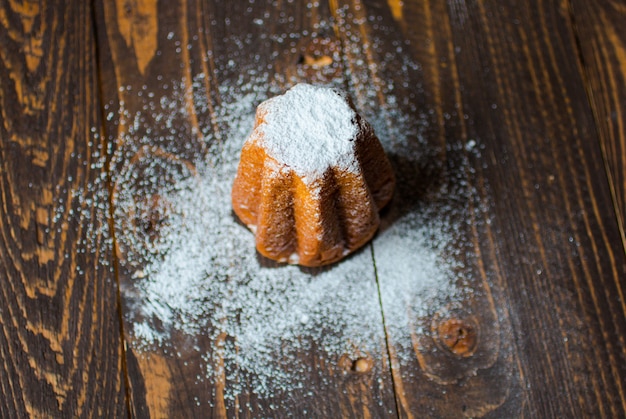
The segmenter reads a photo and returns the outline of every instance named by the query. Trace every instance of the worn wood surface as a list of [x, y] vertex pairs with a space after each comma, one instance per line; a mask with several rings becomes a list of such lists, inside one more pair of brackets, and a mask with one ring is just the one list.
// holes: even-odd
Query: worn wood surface
[[582, 73], [596, 123], [610, 186], [615, 204], [622, 241], [626, 244], [625, 224], [626, 220], [626, 130], [624, 107], [626, 103], [626, 29], [623, 24], [626, 14], [626, 6], [623, 2], [613, 1], [587, 2], [581, 1], [571, 1], [571, 17], [575, 30], [575, 35], [580, 48]]
[[[311, 4], [283, 1], [272, 3], [194, 0], [126, 2], [95, 2], [95, 11], [81, 1], [54, 5], [7, 1], [0, 4], [0, 261], [0, 360], [0, 417], [33, 416], [233, 417], [302, 415], [332, 417], [626, 417], [626, 332], [624, 227], [626, 183], [624, 136], [624, 6], [614, 1], [533, 2], [523, 7], [510, 2], [332, 0]], [[297, 81], [342, 84], [366, 113], [383, 115], [392, 134], [397, 115], [383, 112], [392, 104], [401, 111], [408, 128], [417, 133], [398, 149], [392, 140], [389, 152], [399, 180], [397, 198], [384, 216], [382, 236], [392, 234], [415, 207], [445, 214], [455, 231], [445, 253], [455, 267], [454, 286], [464, 290], [461, 298], [415, 315], [408, 300], [404, 329], [387, 328], [376, 366], [359, 375], [345, 358], [328, 358], [319, 347], [298, 355], [307, 366], [307, 388], [269, 397], [257, 395], [245, 375], [235, 384], [225, 377], [238, 366], [218, 364], [226, 335], [172, 333], [160, 345], [146, 346], [137, 337], [132, 292], [145, 264], [144, 257], [168, 207], [156, 193], [176, 177], [170, 173], [194, 175], [198, 162], [215, 154], [228, 140], [219, 112], [224, 93], [254, 81], [254, 73], [265, 72], [270, 83], [254, 88], [283, 90]], [[380, 330], [395, 315], [397, 303], [386, 291], [394, 288], [382, 247], [374, 244], [366, 261], [381, 293]], [[116, 200], [124, 189], [137, 199], [133, 212]], [[224, 367], [223, 379], [201, 379], [206, 370]], [[140, 234], [136, 249], [124, 243], [127, 235]], [[161, 104], [174, 106], [168, 115], [153, 110]], [[241, 387], [236, 397], [224, 397], [232, 385]]]
[[[523, 401], [519, 371], [505, 301], [491, 290], [494, 267], [479, 260], [483, 251], [477, 229], [485, 221], [474, 218], [489, 215], [475, 213], [475, 207], [483, 205], [487, 198], [473, 195], [465, 181], [474, 163], [467, 165], [467, 129], [461, 96], [450, 22], [445, 4], [433, 1], [407, 5], [396, 10], [374, 1], [348, 2], [336, 3], [337, 21], [348, 63], [357, 79], [357, 103], [363, 107], [371, 106], [371, 91], [375, 91], [374, 102], [383, 109], [388, 101], [389, 80], [393, 80], [395, 93], [403, 113], [416, 122], [426, 113], [422, 139], [409, 137], [409, 146], [402, 144], [391, 151], [399, 184], [396, 200], [385, 220], [389, 224], [399, 223], [417, 207], [423, 206], [436, 214], [407, 222], [405, 227], [383, 233], [398, 241], [405, 235], [404, 228], [420, 229], [420, 222], [435, 222], [441, 213], [450, 212], [449, 221], [452, 225], [462, 225], [446, 251], [460, 264], [454, 284], [472, 289], [469, 295], [449, 301], [437, 301], [419, 316], [413, 308], [425, 302], [405, 301], [408, 327], [400, 332], [391, 330], [393, 326], [388, 323], [388, 340], [400, 417], [419, 417], [425, 414], [433, 417], [518, 416]], [[390, 265], [398, 262], [381, 259], [389, 256], [375, 240], [374, 248], [384, 315], [388, 321], [399, 302], [396, 296], [388, 293], [399, 279]], [[356, 31], [344, 30], [352, 18], [361, 23]], [[420, 63], [421, 68], [402, 65], [407, 56]], [[400, 346], [403, 338], [408, 337], [413, 344], [409, 350]], [[400, 48], [404, 51], [391, 60], [388, 53]], [[463, 333], [468, 344], [454, 347]], [[431, 190], [439, 188], [448, 192], [432, 197]], [[410, 97], [416, 90], [420, 94], [403, 104], [403, 97]], [[388, 125], [394, 125], [393, 115], [388, 115]], [[465, 218], [473, 219], [471, 223], [458, 223]], [[421, 154], [413, 151], [421, 148]]]
[[[428, 187], [440, 182], [451, 197], [441, 196], [425, 205], [436, 208], [435, 212], [451, 212], [450, 223], [460, 226], [446, 252], [460, 264], [455, 276], [457, 285], [471, 288], [470, 294], [452, 302], [435, 304], [423, 317], [410, 319], [410, 326], [404, 333], [412, 337], [414, 354], [411, 361], [403, 361], [400, 355], [394, 359], [393, 372], [402, 417], [418, 417], [426, 412], [434, 417], [457, 416], [478, 416], [513, 417], [519, 415], [523, 399], [520, 376], [506, 305], [498, 286], [493, 289], [496, 267], [480, 258], [487, 250], [478, 231], [489, 216], [477, 210], [486, 204], [488, 197], [477, 195], [478, 186], [469, 175], [474, 170], [475, 162], [468, 162], [471, 147], [468, 143], [477, 139], [469, 138], [467, 113], [461, 102], [462, 96], [451, 25], [446, 6], [440, 2], [425, 2], [406, 5], [398, 12], [377, 6], [375, 2], [365, 2], [370, 15], [379, 16], [377, 25], [363, 25], [362, 32], [385, 43], [378, 54], [371, 54], [373, 61], [394, 45], [405, 45], [406, 53], [421, 64], [421, 68], [408, 74], [410, 80], [405, 95], [411, 95], [411, 86], [420, 86], [420, 96], [414, 99], [418, 104], [414, 111], [416, 120], [420, 112], [428, 114], [423, 136], [425, 143], [419, 146], [431, 151], [420, 161], [398, 162], [398, 174], [405, 186], [398, 209], [428, 201]], [[382, 68], [377, 76], [382, 82], [394, 76], [398, 64]], [[393, 288], [394, 278], [379, 274], [380, 289]], [[395, 349], [397, 337], [390, 334], [390, 353], [398, 354], [402, 349]], [[395, 300], [382, 298], [384, 313], [396, 304]], [[427, 191], [414, 186], [420, 177]], [[377, 267], [386, 262], [377, 258]], [[468, 217], [472, 223], [460, 222]], [[417, 32], [413, 26], [423, 28]], [[409, 104], [405, 112], [411, 113]]]
[[127, 415], [118, 301], [111, 236], [108, 232], [109, 207], [108, 202], [107, 144], [102, 136], [101, 106], [96, 61], [96, 47], [89, 3], [74, 0], [59, 6], [47, 3], [7, 1], [0, 3], [0, 220], [0, 408], [0, 417], [121, 417]]
[[522, 372], [526, 380], [528, 401], [523, 412], [530, 416], [619, 416], [624, 415], [623, 376], [624, 285], [624, 255], [605, 177], [600, 147], [577, 59], [575, 38], [567, 5], [538, 1], [527, 7], [504, 8], [454, 3], [451, 8], [454, 42], [461, 49], [457, 56], [458, 67], [467, 69], [458, 76], [462, 85], [468, 86], [479, 81], [480, 93], [463, 96], [463, 107], [474, 122], [469, 129], [468, 135], [486, 143], [486, 161], [476, 167], [476, 180], [493, 199], [491, 210], [494, 218], [482, 236], [494, 247], [487, 253], [498, 270], [511, 319]]
[[[107, 136], [115, 145], [115, 166], [120, 176], [113, 175], [116, 189], [136, 188], [136, 197], [155, 194], [154, 182], [137, 187], [133, 184], [150, 175], [146, 154], [152, 160], [161, 158], [163, 167], [193, 166], [208, 154], [215, 154], [224, 142], [237, 140], [223, 135], [215, 111], [222, 101], [217, 86], [236, 86], [246, 83], [250, 76], [244, 69], [267, 68], [267, 76], [283, 90], [289, 86], [279, 78], [283, 73], [295, 77], [302, 66], [299, 52], [312, 42], [310, 35], [285, 43], [270, 39], [270, 34], [315, 33], [320, 25], [331, 27], [329, 6], [307, 9], [305, 4], [296, 2], [282, 5], [260, 4], [180, 1], [135, 8], [119, 3], [107, 3], [96, 11], [99, 30], [101, 73], [106, 111], [115, 115], [106, 125]], [[167, 342], [147, 351], [127, 333], [131, 406], [137, 416], [167, 417], [171, 416], [200, 417], [209, 414], [216, 417], [233, 416], [253, 417], [273, 415], [276, 410], [294, 414], [330, 417], [351, 416], [395, 416], [395, 401], [382, 330], [382, 321], [378, 321], [381, 334], [379, 362], [371, 374], [344, 373], [345, 366], [313, 349], [299, 354], [304, 365], [319, 365], [302, 378], [308, 386], [262, 399], [251, 387], [238, 390], [235, 397], [228, 397], [227, 389], [239, 384], [228, 378], [229, 370], [237, 370], [237, 365], [225, 365], [226, 371], [220, 377], [207, 377], [206, 371], [222, 368], [218, 347], [227, 343], [208, 338], [215, 333], [209, 328], [194, 336], [174, 332]], [[121, 258], [120, 279], [122, 287], [133, 288], [133, 273], [144, 268], [135, 256], [142, 253], [142, 249], [118, 250]], [[157, 100], [163, 95], [180, 107], [167, 126], [154, 118], [153, 101], [147, 92], [158, 92]], [[178, 96], [171, 82], [169, 92], [163, 89], [164, 80], [179, 81], [183, 97]], [[119, 243], [134, 232], [121, 228], [116, 231]], [[312, 81], [319, 73], [312, 71], [301, 76], [303, 81]], [[285, 368], [285, 360], [276, 357], [276, 369]], [[268, 35], [264, 42], [248, 42], [262, 34]], [[370, 282], [375, 283], [373, 264], [370, 257]], [[204, 74], [202, 86], [191, 83]], [[133, 329], [132, 317], [124, 328], [129, 332]], [[266, 22], [262, 27], [252, 22], [261, 18]], [[219, 271], [206, 280], [219, 280]], [[119, 217], [128, 216], [120, 206]], [[140, 124], [135, 123], [137, 115], [143, 115]], [[246, 381], [242, 371], [236, 380]], [[377, 297], [374, 293], [372, 298], [377, 305]], [[287, 16], [299, 17], [292, 21]]]

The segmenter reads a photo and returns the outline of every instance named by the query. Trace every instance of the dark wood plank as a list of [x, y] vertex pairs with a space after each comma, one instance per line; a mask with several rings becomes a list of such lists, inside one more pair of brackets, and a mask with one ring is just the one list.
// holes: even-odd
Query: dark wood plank
[[[120, 2], [102, 4], [97, 11], [102, 78], [108, 138], [115, 143], [115, 206], [118, 250], [125, 316], [124, 328], [128, 346], [127, 357], [133, 414], [140, 417], [262, 417], [267, 416], [374, 417], [395, 416], [395, 403], [377, 295], [371, 250], [367, 248], [338, 269], [337, 278], [346, 273], [359, 280], [346, 278], [344, 288], [336, 291], [339, 302], [363, 296], [359, 304], [375, 308], [375, 320], [365, 331], [373, 336], [367, 348], [349, 334], [341, 335], [340, 324], [321, 324], [315, 340], [303, 325], [302, 335], [275, 348], [275, 357], [257, 373], [233, 360], [240, 344], [232, 333], [233, 313], [226, 311], [221, 319], [209, 283], [235, 294], [247, 292], [249, 279], [239, 277], [245, 274], [270, 275], [276, 282], [275, 306], [294, 301], [282, 295], [294, 291], [285, 279], [306, 284], [327, 281], [332, 270], [314, 271], [280, 267], [272, 271], [244, 270], [255, 264], [252, 245], [221, 254], [212, 264], [208, 256], [205, 277], [195, 288], [179, 290], [192, 299], [194, 293], [207, 301], [205, 310], [200, 313], [167, 301], [157, 301], [180, 318], [174, 326], [163, 325], [158, 340], [148, 339], [142, 328], [148, 323], [151, 333], [159, 329], [160, 316], [146, 313], [146, 290], [157, 275], [152, 240], [160, 240], [159, 226], [168, 223], [167, 210], [186, 203], [166, 201], [179, 184], [190, 181], [205, 182], [212, 176], [226, 176], [220, 170], [232, 159], [233, 144], [240, 144], [242, 132], [235, 128], [263, 98], [282, 91], [297, 81], [342, 82], [343, 71], [326, 3], [310, 7], [301, 2], [234, 2], [180, 1], [140, 5]], [[189, 222], [214, 233], [218, 226], [204, 226], [199, 218], [188, 213]], [[205, 196], [185, 198], [208, 202], [203, 211], [216, 211]], [[258, 355], [264, 359], [272, 356], [262, 344]], [[336, 353], [336, 346], [342, 339], [347, 353]], [[245, 319], [245, 307], [240, 327], [259, 319]], [[224, 275], [224, 265], [240, 266]], [[259, 390], [261, 379], [269, 380], [269, 387]], [[221, 221], [232, 224], [231, 213]], [[276, 370], [277, 377], [262, 376]], [[241, 100], [247, 92], [253, 99]], [[266, 304], [257, 298], [251, 304]], [[188, 277], [182, 274], [173, 283]], [[273, 386], [273, 380], [285, 380]], [[330, 281], [331, 287], [342, 282]], [[198, 303], [190, 301], [196, 311]], [[227, 288], [230, 282], [239, 286]], [[334, 350], [327, 349], [330, 340]]]
[[625, 227], [626, 223], [626, 55], [626, 28], [623, 23], [626, 18], [626, 5], [617, 1], [604, 1], [588, 2], [573, 0], [571, 4], [571, 16], [582, 56], [582, 70], [595, 119], [614, 200], [622, 241], [626, 247]]
[[489, 259], [492, 251], [484, 241], [482, 230], [491, 215], [484, 211], [489, 199], [477, 189], [481, 186], [473, 177], [476, 156], [482, 152], [468, 132], [470, 128], [461, 101], [461, 90], [450, 21], [446, 4], [438, 1], [417, 1], [387, 4], [374, 1], [335, 2], [338, 30], [342, 35], [344, 52], [353, 78], [361, 81], [354, 88], [358, 103], [367, 108], [374, 119], [384, 118], [377, 128], [396, 169], [398, 189], [391, 207], [385, 216], [383, 230], [373, 243], [399, 410], [402, 417], [515, 417], [520, 415], [525, 399], [506, 298], [503, 292], [499, 266]]
[[528, 401], [523, 414], [533, 417], [619, 417], [625, 415], [624, 372], [626, 309], [623, 297], [626, 264], [607, 182], [603, 172], [603, 162], [596, 129], [579, 71], [580, 65], [566, 3], [535, 1], [523, 6], [450, 1], [449, 5], [461, 93], [461, 107], [468, 116], [468, 136], [484, 147], [480, 158], [472, 159], [475, 170], [472, 179], [480, 194], [488, 198], [491, 221], [480, 229], [480, 251], [485, 264], [495, 271], [494, 280], [502, 289], [508, 305]]
[[94, 36], [90, 2], [72, 1], [62, 3], [5, 1], [0, 4], [0, 349], [0, 417], [122, 417], [126, 415], [124, 375], [117, 288], [112, 262], [112, 243], [108, 225], [107, 143], [101, 134], [101, 120]]
[[[477, 319], [479, 333], [493, 325], [500, 329], [488, 337], [483, 352], [455, 359], [445, 348], [452, 331], [464, 329], [458, 323], [441, 322], [435, 305], [431, 313], [433, 326], [417, 321], [406, 332], [426, 337], [411, 340], [416, 357], [410, 367], [394, 361], [394, 379], [402, 416], [423, 415], [431, 410], [442, 416], [619, 417], [624, 415], [623, 376], [625, 312], [624, 305], [624, 255], [605, 177], [602, 156], [591, 111], [587, 103], [567, 4], [556, 5], [541, 1], [525, 6], [448, 1], [449, 20], [436, 2], [405, 2], [401, 8], [391, 3], [351, 1], [339, 8], [339, 15], [349, 19], [360, 18], [358, 31], [342, 24], [350, 48], [369, 51], [370, 61], [362, 64], [348, 55], [357, 73], [367, 81], [359, 94], [384, 109], [390, 96], [402, 105], [403, 88], [417, 86], [404, 111], [424, 121], [421, 143], [418, 134], [415, 147], [423, 147], [424, 158], [407, 162], [395, 157], [399, 177], [424, 176], [424, 180], [400, 190], [400, 201], [390, 216], [394, 224], [403, 219], [392, 214], [406, 207], [423, 205], [437, 210], [442, 201], [432, 201], [433, 177], [453, 185], [449, 198], [458, 199], [456, 210], [467, 209], [468, 226], [461, 225], [447, 256], [458, 263], [470, 292], [478, 295], [478, 302], [469, 300], [469, 307], [461, 306], [460, 317], [452, 310], [452, 320]], [[389, 57], [394, 48], [410, 49], [421, 71], [408, 71], [402, 60]], [[385, 304], [386, 268], [375, 252], [386, 320], [393, 300]], [[465, 371], [477, 371], [475, 387], [470, 378], [450, 386], [455, 371], [462, 376]], [[481, 297], [491, 301], [498, 323], [489, 323], [489, 305], [481, 304]], [[490, 352], [505, 362], [489, 364], [480, 359]], [[394, 332], [389, 332], [390, 351], [395, 352]], [[455, 176], [455, 168], [467, 173]], [[399, 39], [396, 32], [403, 32], [405, 40]], [[424, 388], [430, 399], [424, 402]], [[484, 362], [472, 368], [472, 362]]]

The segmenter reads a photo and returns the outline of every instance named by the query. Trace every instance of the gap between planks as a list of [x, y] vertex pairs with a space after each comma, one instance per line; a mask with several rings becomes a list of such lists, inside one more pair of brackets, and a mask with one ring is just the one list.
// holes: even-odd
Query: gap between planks
[[[127, 412], [127, 417], [130, 419], [134, 416], [132, 406], [132, 391], [127, 362], [127, 345], [124, 327], [119, 268], [120, 261], [118, 256], [117, 247], [117, 237], [114, 222], [114, 201], [113, 196], [114, 186], [112, 178], [112, 157], [113, 153], [107, 150], [105, 160], [105, 169], [107, 176], [106, 182], [108, 193], [108, 209], [109, 213], [107, 222], [111, 236], [112, 250], [112, 259], [113, 274], [115, 279], [117, 315], [119, 324], [120, 338], [120, 349], [122, 377], [125, 385], [125, 404]], [[96, 14], [96, 0], [90, 0], [90, 17], [94, 40], [95, 67], [97, 86], [97, 100], [100, 116], [101, 131], [105, 139], [109, 141], [110, 137], [107, 128], [105, 110], [103, 99], [102, 65], [100, 53], [101, 51], [100, 38], [98, 34], [98, 20]]]

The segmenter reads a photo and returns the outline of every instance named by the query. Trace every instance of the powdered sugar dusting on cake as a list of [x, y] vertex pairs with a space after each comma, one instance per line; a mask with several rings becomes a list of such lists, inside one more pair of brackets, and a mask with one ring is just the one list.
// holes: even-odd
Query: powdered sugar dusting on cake
[[307, 183], [322, 175], [329, 167], [336, 167], [342, 170], [354, 172], [360, 170], [354, 155], [354, 141], [358, 131], [355, 111], [348, 105], [345, 95], [336, 89], [301, 83], [293, 87], [284, 94], [265, 101], [259, 107], [257, 115], [261, 116], [262, 120], [250, 137], [251, 141], [260, 141], [268, 154], [291, 169]]

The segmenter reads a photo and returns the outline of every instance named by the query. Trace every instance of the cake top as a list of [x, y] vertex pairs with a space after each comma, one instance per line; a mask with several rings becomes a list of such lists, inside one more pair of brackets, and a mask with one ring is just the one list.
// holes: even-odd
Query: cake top
[[344, 93], [331, 88], [319, 87], [307, 84], [298, 84], [284, 94], [268, 100], [259, 105], [258, 112], [262, 120], [255, 130], [258, 135], [255, 140], [260, 141], [269, 156], [289, 167], [305, 182], [312, 182], [329, 168], [334, 167], [342, 170], [355, 172], [359, 170], [354, 151], [354, 141], [359, 129], [356, 123], [356, 113], [350, 106]]

